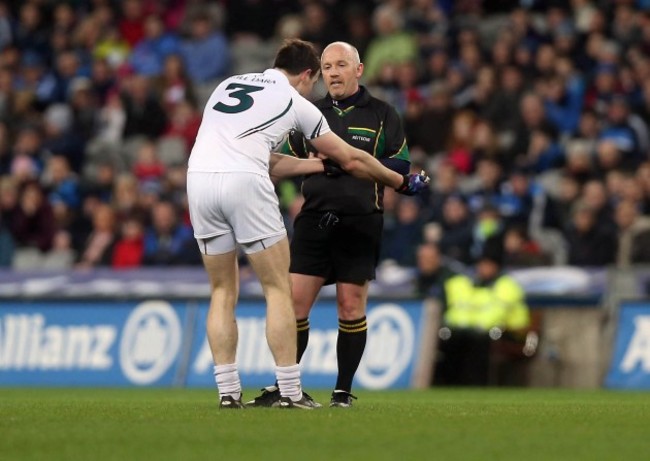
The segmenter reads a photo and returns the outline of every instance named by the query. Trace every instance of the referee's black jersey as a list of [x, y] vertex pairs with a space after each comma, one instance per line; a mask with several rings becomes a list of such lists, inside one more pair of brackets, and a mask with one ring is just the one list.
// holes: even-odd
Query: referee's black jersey
[[[409, 153], [400, 117], [392, 106], [370, 95], [366, 88], [360, 87], [361, 93], [353, 105], [343, 110], [337, 107], [336, 102], [329, 95], [315, 103], [327, 120], [332, 131], [351, 145], [367, 152], [378, 159], [392, 158], [410, 161]], [[305, 199], [302, 211], [332, 211], [341, 215], [360, 215], [383, 211], [383, 187], [369, 180], [360, 179], [348, 174], [344, 174], [338, 177], [329, 177], [322, 173], [305, 176], [302, 185], [302, 193]], [[309, 151], [314, 151], [300, 132], [292, 132], [282, 149], [284, 153], [303, 158], [308, 156]]]

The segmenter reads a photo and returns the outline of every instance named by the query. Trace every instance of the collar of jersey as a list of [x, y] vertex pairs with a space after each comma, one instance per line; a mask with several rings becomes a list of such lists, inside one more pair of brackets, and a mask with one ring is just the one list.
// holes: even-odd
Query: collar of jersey
[[329, 94], [328, 94], [323, 98], [315, 102], [315, 104], [318, 108], [323, 109], [329, 108], [334, 110], [340, 115], [344, 115], [350, 112], [353, 108], [366, 106], [370, 101], [370, 95], [368, 91], [364, 86], [360, 86], [360, 90], [362, 93], [359, 98], [355, 103], [355, 104], [343, 110], [340, 109], [333, 105], [333, 100]]
[[289, 81], [286, 75], [282, 72], [276, 69], [272, 68], [268, 68], [262, 73], [265, 74], [271, 74], [275, 77], [280, 79], [287, 84], [290, 85]]

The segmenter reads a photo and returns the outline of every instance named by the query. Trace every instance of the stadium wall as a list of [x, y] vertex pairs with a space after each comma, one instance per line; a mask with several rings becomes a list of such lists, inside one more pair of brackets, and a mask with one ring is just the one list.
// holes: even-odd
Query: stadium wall
[[[204, 331], [204, 322], [210, 290], [201, 268], [177, 270], [104, 271], [30, 274], [0, 273], [0, 385], [89, 386], [212, 386], [213, 382]], [[609, 367], [617, 324], [619, 299], [610, 295], [619, 291], [629, 294], [629, 289], [617, 290], [610, 280], [629, 281], [628, 277], [609, 277], [610, 283], [602, 272], [592, 272], [571, 268], [558, 268], [553, 270], [538, 269], [513, 273], [526, 289], [539, 336], [537, 352], [529, 362], [526, 384], [530, 386], [591, 388], [601, 386]], [[412, 273], [391, 269], [391, 273], [380, 273], [371, 288], [369, 344], [355, 386], [368, 389], [426, 387], [430, 385], [435, 354], [440, 307], [432, 300], [420, 301], [409, 296]], [[272, 363], [264, 338], [263, 324], [264, 306], [258, 281], [242, 275], [242, 301], [238, 311], [242, 342], [239, 358], [245, 386], [263, 386], [272, 381]], [[313, 388], [330, 387], [335, 378], [335, 353], [336, 321], [334, 292], [324, 291], [311, 319], [310, 347], [304, 360], [305, 385]], [[609, 294], [603, 303], [603, 293]]]
[[[208, 298], [106, 300], [96, 299], [73, 299], [5, 300], [0, 311], [0, 386], [179, 386], [200, 387], [213, 385], [211, 356], [204, 333]], [[368, 313], [370, 329], [367, 350], [356, 378], [356, 386], [368, 389], [427, 387], [430, 383], [435, 355], [440, 306], [434, 301], [379, 299], [370, 303]], [[602, 309], [595, 306], [543, 306], [533, 303], [533, 310], [540, 315], [540, 346], [531, 363], [528, 382], [529, 386], [591, 388], [600, 386], [602, 375], [600, 355]], [[239, 366], [245, 386], [261, 387], [273, 381], [273, 362], [264, 338], [264, 303], [260, 300], [242, 300], [238, 309], [238, 322], [240, 330]], [[336, 339], [337, 327], [334, 301], [323, 300], [314, 310], [311, 319], [310, 346], [302, 361], [305, 386], [313, 388], [329, 388], [336, 377]]]

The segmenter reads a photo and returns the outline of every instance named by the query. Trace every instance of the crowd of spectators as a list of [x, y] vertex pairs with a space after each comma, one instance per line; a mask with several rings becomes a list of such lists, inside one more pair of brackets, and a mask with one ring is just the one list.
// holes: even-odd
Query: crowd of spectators
[[[185, 166], [208, 95], [225, 75], [266, 69], [283, 37], [301, 37], [321, 47], [335, 40], [346, 40], [358, 48], [365, 66], [364, 81], [373, 94], [393, 104], [402, 115], [414, 170], [425, 169], [432, 175], [431, 192], [417, 198], [401, 197], [386, 190], [383, 258], [407, 266], [415, 265], [417, 248], [422, 242], [438, 245], [443, 256], [472, 265], [487, 240], [502, 237], [504, 265], [512, 267], [566, 264], [588, 266], [650, 262], [650, 86], [650, 2], [642, 0], [589, 1], [371, 0], [342, 1], [226, 0], [219, 2], [192, 0], [29, 0], [0, 3], [0, 265], [17, 269], [115, 267], [200, 264], [200, 256], [192, 235], [185, 197]], [[295, 180], [277, 185], [289, 229], [301, 199]]]

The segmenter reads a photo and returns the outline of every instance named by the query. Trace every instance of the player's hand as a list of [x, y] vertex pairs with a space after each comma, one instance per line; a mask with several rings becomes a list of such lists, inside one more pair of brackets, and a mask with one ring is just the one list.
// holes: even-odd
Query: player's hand
[[425, 174], [424, 169], [418, 174], [412, 173], [403, 176], [403, 184], [395, 190], [401, 194], [410, 196], [415, 195], [419, 193], [428, 188], [430, 180], [429, 176]]

